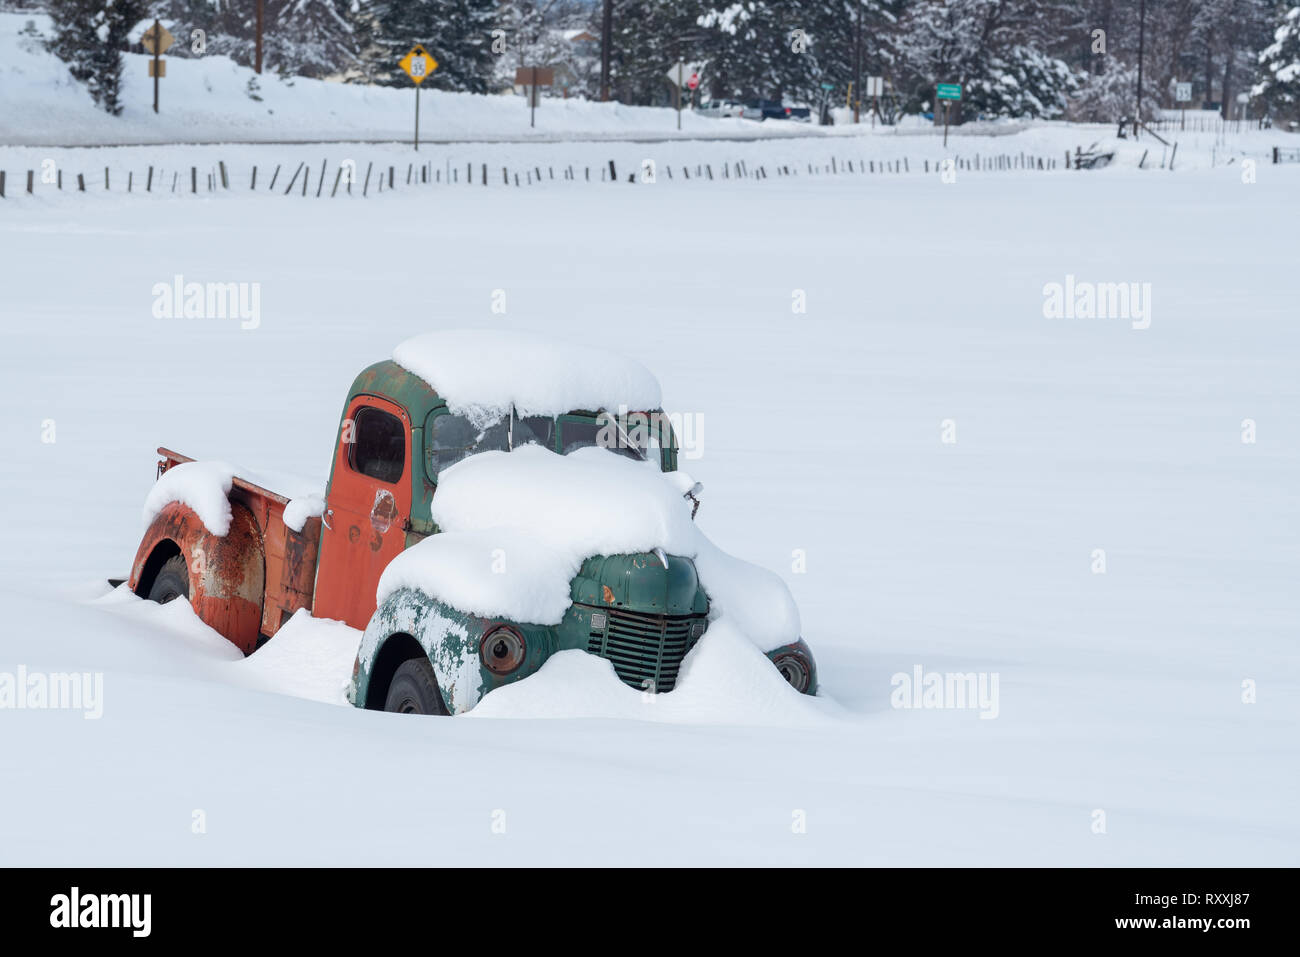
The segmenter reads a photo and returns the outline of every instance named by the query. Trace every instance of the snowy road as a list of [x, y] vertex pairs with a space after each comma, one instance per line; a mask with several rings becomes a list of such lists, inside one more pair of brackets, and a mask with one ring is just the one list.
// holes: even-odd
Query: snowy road
[[[1020, 174], [695, 182], [624, 190], [559, 183], [535, 190], [435, 190], [336, 202], [274, 202], [239, 194], [151, 203], [119, 195], [23, 200], [0, 218], [3, 420], [0, 670], [103, 672], [103, 717], [53, 710], [0, 710], [0, 864], [368, 863], [1215, 864], [1296, 864], [1300, 606], [1300, 358], [1293, 237], [1300, 169], [1262, 167], [1251, 185], [1233, 168], [1177, 173]], [[702, 416], [702, 457], [684, 464], [706, 487], [699, 523], [715, 542], [784, 576], [799, 603], [828, 700], [822, 709], [752, 719], [744, 685], [713, 676], [716, 706], [662, 720], [651, 702], [640, 721], [601, 717], [611, 686], [580, 669], [547, 667], [492, 717], [423, 721], [337, 706], [354, 632], [306, 621], [245, 661], [176, 607], [102, 594], [133, 556], [158, 445], [267, 469], [323, 474], [343, 394], [354, 373], [420, 330], [495, 325], [589, 337], [641, 359], [662, 379], [667, 408]], [[153, 318], [151, 288], [180, 274], [188, 280], [260, 283], [261, 323]], [[997, 675], [997, 714], [891, 707], [892, 678], [915, 670]], [[1147, 283], [1147, 318], [1047, 318], [1045, 285]]]

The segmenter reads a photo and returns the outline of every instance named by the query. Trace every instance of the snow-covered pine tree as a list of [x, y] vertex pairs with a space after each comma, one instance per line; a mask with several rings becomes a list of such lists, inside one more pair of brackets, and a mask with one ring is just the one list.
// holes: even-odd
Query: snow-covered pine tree
[[[360, 0], [264, 0], [263, 35], [263, 71], [317, 77], [348, 75], [358, 71], [361, 40], [356, 19]], [[179, 40], [168, 55], [191, 56], [190, 31], [200, 28], [206, 34], [203, 55], [224, 55], [245, 66], [252, 66], [255, 58], [256, 0], [153, 0], [149, 13], [168, 22]]]
[[1064, 116], [1068, 99], [1079, 89], [1083, 78], [1061, 60], [1031, 46], [1018, 44], [1004, 53], [994, 54], [983, 61], [981, 74], [972, 78], [964, 90], [964, 100], [975, 113], [991, 116], [1057, 118]]
[[1300, 5], [1292, 4], [1280, 7], [1272, 36], [1272, 42], [1259, 53], [1259, 79], [1252, 91], [1253, 97], [1263, 102], [1274, 120], [1294, 125], [1300, 122]]
[[1258, 70], [1258, 52], [1269, 44], [1276, 0], [1198, 0], [1194, 16], [1196, 29], [1205, 38], [1202, 46], [1206, 56], [1205, 69], [1207, 88], [1212, 90], [1216, 80], [1218, 84], [1218, 98], [1222, 115], [1226, 119], [1236, 115], [1236, 95], [1250, 88]]
[[[1113, 58], [1103, 72], [1085, 74], [1078, 88], [1068, 100], [1066, 114], [1067, 119], [1079, 122], [1116, 123], [1122, 118], [1132, 116], [1136, 106], [1137, 69]], [[1156, 97], [1151, 95], [1144, 98], [1143, 111], [1145, 120], [1155, 116]], [[1154, 87], [1144, 79], [1144, 87], [1154, 95]]]
[[439, 65], [423, 86], [455, 91], [486, 92], [491, 88], [495, 59], [491, 49], [493, 30], [500, 28], [495, 0], [361, 0], [359, 16], [366, 24], [366, 34], [362, 57], [367, 75], [374, 82], [385, 85], [410, 86], [412, 81], [399, 66], [400, 59], [416, 44], [422, 44]]
[[820, 9], [819, 4], [784, 0], [745, 0], [726, 4], [706, 3], [696, 18], [696, 28], [691, 32], [701, 37], [695, 46], [708, 61], [706, 74], [710, 91], [715, 96], [745, 99], [757, 97], [800, 101], [813, 99], [817, 84], [817, 53], [821, 50], [814, 13]]
[[934, 108], [934, 85], [939, 82], [955, 82], [963, 85], [963, 99], [951, 108], [953, 119], [973, 115], [1060, 116], [1065, 110], [1065, 97], [1076, 84], [1071, 68], [1049, 51], [1066, 41], [1058, 24], [1069, 23], [1070, 1], [1066, 0], [919, 0], [909, 6], [899, 39], [899, 52], [910, 81], [914, 106]]
[[[900, 18], [907, 0], [829, 0], [823, 3], [810, 5], [811, 24], [817, 68], [817, 81], [834, 84], [832, 98], [843, 105], [849, 93], [849, 84], [855, 80], [859, 59], [863, 85], [870, 76], [882, 76], [890, 92], [899, 85], [897, 44]], [[873, 103], [864, 96], [864, 118]], [[882, 110], [887, 117], [892, 114], [887, 103], [882, 103]]]
[[667, 105], [673, 103], [673, 87], [666, 72], [680, 58], [686, 61], [708, 59], [711, 52], [707, 31], [696, 24], [702, 6], [695, 0], [618, 0], [614, 7], [612, 31], [611, 78], [613, 98], [624, 103]]
[[141, 0], [50, 0], [49, 11], [53, 25], [53, 35], [48, 44], [50, 50], [67, 64], [72, 75], [85, 84], [97, 104], [112, 115], [120, 115], [122, 108], [120, 96], [123, 64], [122, 55], [130, 30], [144, 16], [145, 6]]

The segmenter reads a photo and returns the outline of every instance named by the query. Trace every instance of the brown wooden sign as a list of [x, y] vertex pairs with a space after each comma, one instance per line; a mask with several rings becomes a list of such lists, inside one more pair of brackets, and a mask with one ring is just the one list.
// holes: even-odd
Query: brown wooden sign
[[554, 81], [554, 69], [550, 67], [518, 67], [515, 76], [515, 84], [527, 87], [530, 106], [530, 127], [535, 126], [535, 113], [538, 102], [538, 88], [542, 86], [551, 86]]
[[516, 85], [531, 86], [549, 86], [554, 84], [554, 69], [550, 67], [517, 67], [514, 81]]

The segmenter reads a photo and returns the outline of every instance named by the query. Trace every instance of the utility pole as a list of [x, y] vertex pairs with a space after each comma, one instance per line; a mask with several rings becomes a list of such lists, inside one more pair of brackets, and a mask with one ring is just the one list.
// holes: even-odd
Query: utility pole
[[604, 0], [602, 19], [601, 48], [601, 90], [600, 97], [601, 101], [608, 101], [610, 97], [610, 71], [612, 36], [612, 14], [613, 0]]
[[263, 35], [264, 13], [264, 0], [257, 0], [256, 5], [256, 35], [255, 58], [255, 72], [261, 75], [263, 66]]
[[1146, 0], [1141, 0], [1139, 18], [1139, 39], [1136, 102], [1136, 114], [1134, 120], [1134, 137], [1137, 138], [1141, 121], [1144, 46]]
[[862, 25], [862, 0], [858, 0], [856, 4], [854, 50], [854, 81], [853, 85], [854, 95], [853, 101], [854, 119], [855, 124], [859, 123], [860, 119], [861, 79]]

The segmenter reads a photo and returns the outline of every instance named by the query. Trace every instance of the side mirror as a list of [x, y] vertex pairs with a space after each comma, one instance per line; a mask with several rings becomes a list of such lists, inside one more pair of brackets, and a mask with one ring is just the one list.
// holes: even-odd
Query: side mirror
[[694, 519], [700, 505], [699, 497], [703, 491], [703, 483], [696, 481], [688, 491], [684, 493], [683, 497], [690, 500], [692, 504], [691, 518]]

